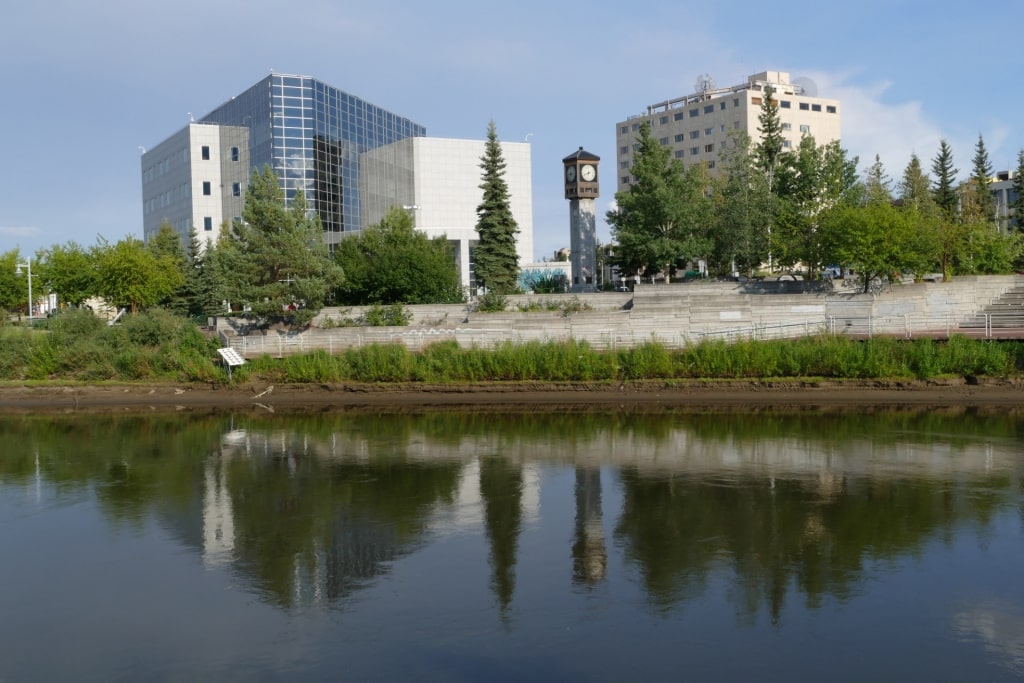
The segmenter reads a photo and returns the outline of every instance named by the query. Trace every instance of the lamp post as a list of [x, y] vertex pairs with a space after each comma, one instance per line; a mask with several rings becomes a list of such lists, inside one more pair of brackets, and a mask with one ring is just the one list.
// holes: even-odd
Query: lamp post
[[24, 264], [20, 263], [16, 263], [16, 268], [15, 275], [19, 277], [22, 276], [22, 269], [23, 267], [27, 269], [28, 298], [28, 319], [30, 323], [33, 318], [33, 306], [32, 283], [31, 260], [29, 257]]

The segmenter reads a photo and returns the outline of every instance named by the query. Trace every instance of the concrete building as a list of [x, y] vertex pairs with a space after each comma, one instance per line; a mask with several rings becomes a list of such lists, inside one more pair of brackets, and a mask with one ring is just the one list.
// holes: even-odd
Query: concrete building
[[269, 165], [279, 176], [288, 202], [301, 190], [323, 223], [326, 243], [331, 247], [347, 232], [362, 230], [359, 187], [362, 155], [368, 150], [406, 138], [426, 135], [425, 127], [308, 76], [271, 74], [143, 154], [141, 164], [145, 238], [153, 236], [165, 219], [187, 240], [194, 226], [200, 236], [215, 240], [222, 223], [240, 216], [250, 171]]
[[[361, 161], [360, 192], [362, 199], [362, 225], [367, 226], [379, 222], [392, 207], [400, 204], [412, 213], [415, 227], [431, 237], [444, 235], [454, 246], [462, 285], [472, 294], [476, 289], [472, 255], [479, 237], [475, 229], [478, 217], [476, 211], [482, 200], [480, 163], [485, 151], [486, 140], [478, 140], [413, 137], [365, 152]], [[520, 267], [527, 265], [533, 258], [533, 223], [531, 157], [531, 145], [525, 142], [501, 142], [502, 154], [506, 164], [504, 178], [508, 186], [512, 214], [518, 225], [517, 246]]]
[[995, 201], [995, 210], [997, 226], [1000, 232], [1005, 233], [1012, 232], [1020, 229], [1021, 225], [1020, 218], [1014, 213], [1013, 205], [1018, 201], [1018, 193], [1014, 187], [1016, 171], [1000, 171], [990, 182], [989, 187]]
[[632, 116], [616, 124], [616, 166], [617, 192], [626, 190], [633, 179], [630, 172], [638, 145], [636, 141], [640, 125], [645, 121], [650, 124], [652, 136], [688, 167], [696, 163], [704, 163], [714, 175], [717, 171], [720, 155], [730, 136], [738, 131], [744, 132], [756, 141], [760, 137], [758, 120], [766, 87], [770, 85], [779, 106], [779, 119], [783, 126], [784, 148], [795, 149], [803, 135], [812, 135], [819, 146], [840, 139], [840, 105], [838, 100], [818, 97], [814, 86], [809, 81], [793, 82], [787, 72], [767, 71], [749, 76], [745, 83], [725, 88], [716, 88], [709, 76], [699, 77], [695, 93], [649, 105], [644, 113]]

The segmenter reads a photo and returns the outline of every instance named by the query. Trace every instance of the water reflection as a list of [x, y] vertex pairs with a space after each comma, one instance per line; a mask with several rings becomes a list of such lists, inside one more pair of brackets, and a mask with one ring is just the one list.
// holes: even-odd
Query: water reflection
[[[985, 537], [999, 512], [1021, 506], [1020, 420], [1011, 415], [952, 412], [861, 416], [802, 414], [693, 414], [497, 415], [475, 414], [156, 417], [5, 420], [0, 439], [0, 487], [28, 486], [56, 498], [90, 490], [112, 526], [139, 528], [146, 518], [156, 518], [181, 542], [196, 549], [207, 568], [229, 567], [268, 603], [283, 607], [335, 604], [388, 576], [398, 562], [441, 537], [481, 533], [486, 545], [488, 582], [498, 612], [506, 619], [520, 592], [523, 538], [531, 526], [555, 523], [540, 510], [546, 486], [559, 486], [557, 472], [571, 471], [571, 531], [562, 550], [552, 549], [550, 558], [569, 557], [572, 584], [592, 588], [610, 579], [608, 538], [613, 538], [625, 571], [635, 572], [652, 609], [663, 614], [707, 593], [714, 577], [725, 582], [739, 621], [752, 624], [762, 612], [778, 625], [794, 592], [813, 611], [828, 597], [843, 601], [860, 594], [865, 575], [879, 563], [921, 554], [931, 542], [947, 543], [966, 530]], [[986, 621], [968, 610], [955, 623], [962, 632]], [[1000, 647], [1015, 652], [1013, 635]], [[615, 489], [602, 490], [602, 472]]]

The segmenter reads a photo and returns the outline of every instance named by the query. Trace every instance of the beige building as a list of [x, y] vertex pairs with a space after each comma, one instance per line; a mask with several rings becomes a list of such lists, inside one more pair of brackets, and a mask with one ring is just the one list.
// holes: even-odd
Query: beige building
[[637, 146], [639, 126], [645, 121], [650, 123], [652, 136], [688, 167], [696, 163], [704, 163], [715, 174], [721, 152], [733, 131], [745, 131], [755, 142], [760, 136], [758, 120], [766, 87], [770, 85], [778, 102], [779, 117], [783, 130], [785, 149], [795, 149], [803, 135], [812, 135], [819, 146], [840, 138], [840, 104], [838, 100], [818, 97], [814, 86], [808, 81], [792, 83], [788, 72], [768, 71], [749, 76], [746, 83], [726, 88], [716, 88], [710, 77], [704, 76], [698, 79], [695, 93], [649, 105], [645, 113], [632, 116], [616, 125], [616, 191], [625, 191], [633, 179], [630, 173]]

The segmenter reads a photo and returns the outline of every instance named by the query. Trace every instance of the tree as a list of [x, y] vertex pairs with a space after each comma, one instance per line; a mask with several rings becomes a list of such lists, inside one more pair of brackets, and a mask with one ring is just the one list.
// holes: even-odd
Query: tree
[[350, 305], [406, 303], [404, 304], [459, 303], [464, 300], [452, 247], [444, 236], [431, 238], [414, 228], [413, 220], [408, 211], [394, 206], [378, 224], [369, 227], [360, 234], [341, 240], [334, 254], [335, 261], [346, 274], [345, 282], [337, 291], [339, 302]]
[[1009, 203], [1010, 219], [1008, 228], [1017, 231], [1021, 231], [1024, 226], [1024, 150], [1019, 150], [1017, 159], [1018, 165], [1012, 181], [1012, 197]]
[[875, 161], [867, 170], [864, 186], [865, 188], [866, 198], [868, 202], [873, 202], [892, 201], [891, 181], [885, 171], [884, 166], [880, 160], [880, 156], [876, 154]]
[[909, 215], [900, 211], [889, 202], [880, 197], [861, 205], [843, 204], [830, 211], [824, 219], [834, 243], [836, 261], [853, 267], [862, 275], [864, 291], [868, 292], [872, 280], [885, 278], [909, 268], [915, 261], [912, 252], [915, 227]]
[[916, 154], [912, 154], [911, 159], [904, 171], [903, 175], [898, 187], [898, 198], [904, 207], [912, 208], [924, 214], [933, 214], [937, 209], [930, 191], [931, 181], [928, 175], [924, 173], [919, 159]]
[[129, 236], [112, 245], [101, 238], [99, 244], [92, 249], [97, 271], [97, 292], [111, 305], [118, 308], [128, 308], [133, 313], [155, 305], [182, 285], [183, 277], [176, 263], [168, 257], [158, 257], [136, 238]]
[[959, 220], [959, 198], [954, 184], [958, 169], [954, 168], [952, 150], [944, 138], [940, 143], [940, 148], [932, 164], [932, 171], [935, 175], [932, 190], [932, 196], [936, 204], [947, 221], [954, 222]]
[[993, 171], [983, 139], [980, 133], [975, 148], [972, 172], [964, 198], [964, 211], [965, 219], [972, 222], [978, 222], [995, 226], [995, 199], [992, 195], [989, 186]]
[[754, 148], [754, 156], [758, 167], [767, 177], [769, 192], [774, 191], [776, 171], [783, 159], [784, 141], [777, 100], [773, 98], [774, 90], [770, 85], [765, 88], [758, 118], [759, 124], [758, 130], [761, 136], [760, 140]]
[[325, 304], [331, 293], [342, 282], [342, 272], [329, 255], [319, 218], [309, 210], [302, 191], [296, 192], [291, 205], [286, 207], [284, 193], [273, 170], [267, 164], [262, 171], [254, 170], [250, 178], [242, 221], [236, 221], [227, 235], [218, 242], [220, 272], [226, 278], [225, 288], [229, 298], [248, 307], [246, 313], [260, 325], [279, 323], [295, 326], [306, 326]]
[[147, 246], [153, 255], [158, 259], [165, 260], [174, 265], [180, 275], [180, 285], [156, 303], [178, 316], [187, 316], [189, 312], [189, 304], [186, 288], [190, 267], [190, 262], [181, 241], [180, 235], [173, 228], [166, 219], [161, 225], [157, 233], [149, 242]]
[[193, 227], [190, 238], [187, 254], [189, 265], [186, 275], [184, 290], [190, 317], [208, 317], [224, 313], [223, 296], [223, 287], [217, 262], [218, 253], [215, 245], [211, 240], [204, 244], [200, 241], [197, 230]]
[[14, 249], [0, 254], [0, 309], [7, 311], [13, 311], [28, 307], [27, 274], [23, 272], [21, 277], [16, 276], [18, 265], [25, 262], [18, 249]]
[[97, 275], [95, 255], [73, 241], [69, 241], [64, 245], [55, 245], [41, 252], [40, 281], [61, 301], [76, 307], [82, 306], [86, 300], [97, 294]]
[[615, 194], [617, 207], [606, 215], [618, 247], [613, 260], [623, 274], [662, 271], [667, 282], [673, 268], [683, 260], [709, 256], [712, 243], [707, 235], [710, 219], [710, 201], [704, 192], [708, 184], [703, 165], [697, 164], [685, 170], [678, 159], [672, 159], [669, 149], [660, 145], [651, 135], [649, 123], [644, 122], [639, 129], [638, 147], [631, 173], [635, 180], [626, 191]]
[[730, 139], [720, 161], [721, 172], [715, 182], [712, 197], [714, 203], [713, 222], [715, 227], [712, 235], [713, 245], [711, 254], [712, 268], [717, 272], [744, 272], [749, 276], [767, 258], [768, 244], [768, 233], [773, 219], [775, 202], [770, 192], [767, 176], [758, 169], [756, 159], [752, 152], [750, 137], [741, 132]]
[[476, 226], [479, 240], [474, 252], [475, 276], [479, 285], [496, 294], [502, 295], [514, 292], [517, 288], [519, 269], [516, 247], [516, 235], [519, 231], [511, 210], [508, 186], [504, 178], [505, 162], [493, 119], [489, 124], [484, 154], [481, 160], [483, 198], [477, 209], [478, 220]]

